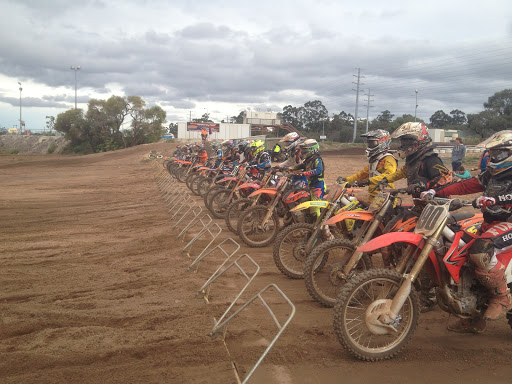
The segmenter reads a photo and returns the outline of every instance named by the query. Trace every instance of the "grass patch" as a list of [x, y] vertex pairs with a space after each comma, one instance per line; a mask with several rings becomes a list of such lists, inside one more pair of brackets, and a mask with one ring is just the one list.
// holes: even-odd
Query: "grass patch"
[[49, 154], [54, 153], [55, 149], [56, 151], [57, 146], [54, 144], [50, 145], [48, 148], [48, 152]]
[[18, 149], [15, 149], [11, 150], [10, 154], [19, 154], [20, 151]]

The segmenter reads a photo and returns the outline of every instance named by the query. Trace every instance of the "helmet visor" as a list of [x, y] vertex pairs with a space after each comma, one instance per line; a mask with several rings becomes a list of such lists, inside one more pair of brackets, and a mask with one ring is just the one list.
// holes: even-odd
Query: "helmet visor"
[[367, 148], [372, 149], [377, 147], [379, 143], [377, 139], [368, 139], [367, 142]]
[[498, 163], [508, 158], [510, 155], [511, 150], [507, 148], [502, 148], [500, 149], [491, 149], [489, 150], [489, 154], [490, 162], [493, 163]]

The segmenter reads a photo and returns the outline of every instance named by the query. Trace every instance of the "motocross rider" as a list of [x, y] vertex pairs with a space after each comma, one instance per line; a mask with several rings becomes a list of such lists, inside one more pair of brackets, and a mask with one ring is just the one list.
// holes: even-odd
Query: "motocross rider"
[[[364, 169], [353, 175], [346, 177], [345, 181], [349, 183], [353, 183], [357, 181], [360, 186], [369, 185], [368, 191], [370, 196], [370, 202], [378, 193], [377, 184], [383, 179], [388, 177], [397, 171], [397, 161], [389, 151], [391, 141], [391, 137], [388, 131], [378, 129], [361, 135], [361, 137], [365, 137], [367, 142], [366, 156], [367, 156], [369, 163]], [[395, 187], [391, 184], [389, 184], [390, 189]], [[341, 177], [338, 181], [344, 181]]]
[[[280, 140], [282, 150], [288, 155], [286, 160], [275, 167], [281, 169], [290, 169], [301, 163], [302, 161], [300, 157], [300, 146], [302, 142], [298, 133], [294, 132], [291, 132], [286, 135]], [[295, 187], [307, 189], [308, 181], [306, 176], [298, 175], [294, 175], [292, 178], [292, 183]]]
[[489, 160], [486, 170], [477, 177], [425, 192], [421, 195], [435, 195], [442, 196], [470, 194], [480, 192], [484, 194], [473, 201], [473, 206], [481, 208], [483, 212], [484, 222], [480, 229], [481, 237], [476, 240], [470, 248], [469, 255], [475, 267], [475, 276], [479, 283], [489, 291], [490, 297], [488, 305], [482, 319], [460, 319], [456, 323], [448, 325], [447, 329], [456, 332], [482, 332], [485, 328], [485, 320], [495, 320], [504, 316], [508, 310], [512, 308], [512, 298], [507, 283], [505, 272], [505, 266], [496, 258], [496, 254], [512, 246], [512, 130], [506, 130], [495, 133], [487, 142], [486, 148], [489, 152]]
[[[313, 139], [308, 139], [300, 144], [300, 157], [303, 161], [303, 162], [293, 167], [292, 170], [302, 170], [302, 172], [298, 172], [298, 176], [304, 176], [307, 178], [312, 200], [321, 200], [325, 193], [324, 173], [325, 169], [324, 162], [319, 153], [319, 145], [317, 141]], [[320, 216], [320, 207], [315, 207], [311, 209], [316, 215], [317, 217]]]
[[264, 142], [261, 140], [255, 140], [251, 145], [252, 148], [254, 148], [252, 153], [253, 155], [253, 160], [249, 162], [250, 165], [254, 165], [258, 170], [258, 171], [262, 172], [266, 170], [271, 167], [270, 155], [264, 149]]
[[418, 197], [421, 190], [432, 188], [443, 185], [446, 185], [452, 182], [452, 173], [444, 166], [443, 162], [434, 151], [431, 138], [428, 133], [428, 128], [420, 122], [409, 122], [401, 125], [391, 136], [391, 139], [400, 139], [400, 146], [398, 150], [399, 157], [406, 160], [406, 164], [401, 168], [392, 174], [381, 179], [378, 183], [378, 188], [398, 180], [405, 178], [407, 179], [408, 190], [413, 196]]

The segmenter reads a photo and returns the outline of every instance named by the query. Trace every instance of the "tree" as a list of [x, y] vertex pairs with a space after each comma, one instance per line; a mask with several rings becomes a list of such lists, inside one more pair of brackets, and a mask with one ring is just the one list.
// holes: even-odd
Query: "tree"
[[448, 125], [452, 123], [452, 120], [450, 116], [443, 111], [442, 110], [438, 110], [430, 117], [431, 127], [434, 128], [441, 128]]
[[485, 109], [485, 110], [477, 114], [468, 114], [468, 131], [477, 134], [482, 139], [495, 132], [510, 128], [512, 125], [512, 89], [506, 89], [495, 93], [495, 94], [487, 99], [489, 100], [483, 104]]
[[463, 125], [467, 124], [467, 118], [465, 113], [457, 109], [455, 109], [450, 112], [452, 124], [457, 125]]
[[493, 112], [500, 116], [506, 116], [510, 117], [512, 114], [512, 89], [506, 89], [496, 93], [492, 96], [488, 98], [488, 101], [484, 103], [484, 108]]
[[299, 111], [301, 107], [297, 108], [290, 105], [288, 105], [283, 108], [282, 117], [282, 121], [285, 122], [289, 123], [293, 126], [297, 128], [302, 129], [304, 128], [299, 118], [300, 113]]
[[[390, 123], [389, 130], [390, 133], [394, 132], [395, 130], [403, 124], [409, 122], [413, 122], [415, 121], [415, 117], [409, 114], [403, 114], [402, 117], [398, 117]], [[416, 118], [416, 121], [425, 124], [425, 123], [422, 119]]]
[[382, 111], [380, 115], [378, 115], [376, 119], [380, 122], [383, 123], [390, 123], [395, 115], [391, 114], [389, 110], [384, 110], [386, 111]]
[[169, 133], [174, 135], [174, 137], [177, 137], [178, 129], [178, 124], [176, 123], [170, 123], [168, 126], [168, 131]]
[[328, 112], [325, 106], [319, 100], [315, 100], [306, 102], [302, 110], [303, 122], [306, 128], [315, 131], [320, 131], [322, 128], [322, 121], [325, 121], [325, 119], [328, 119]]
[[84, 117], [82, 109], [71, 109], [58, 115], [55, 124], [54, 129], [59, 132], [64, 133], [66, 139], [71, 141], [71, 147], [81, 147], [86, 152], [91, 152], [93, 149], [89, 141], [90, 137], [90, 124]]
[[204, 113], [201, 118], [198, 118], [192, 119], [192, 122], [201, 123], [213, 123], [212, 119], [211, 121], [209, 115], [211, 114], [207, 113]]

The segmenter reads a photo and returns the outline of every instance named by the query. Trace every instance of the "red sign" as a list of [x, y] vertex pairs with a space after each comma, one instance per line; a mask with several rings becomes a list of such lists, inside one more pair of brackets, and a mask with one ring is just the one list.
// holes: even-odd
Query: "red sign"
[[220, 130], [220, 125], [217, 123], [205, 123], [187, 122], [187, 131], [201, 131], [203, 128], [207, 130], [210, 134], [213, 132], [219, 132]]

